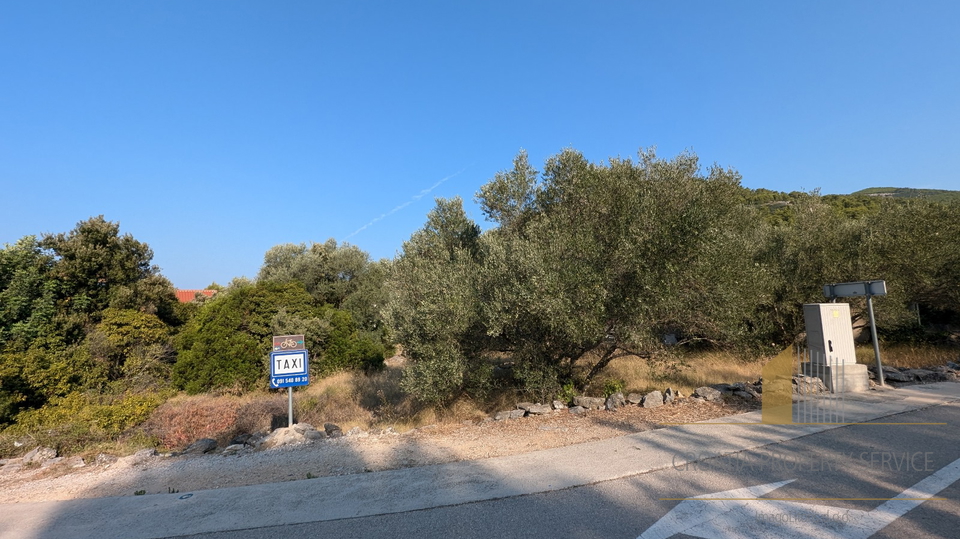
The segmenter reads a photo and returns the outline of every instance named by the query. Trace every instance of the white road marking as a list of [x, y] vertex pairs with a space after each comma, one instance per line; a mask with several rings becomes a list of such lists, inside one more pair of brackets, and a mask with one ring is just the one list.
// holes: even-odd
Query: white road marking
[[795, 480], [790, 480], [698, 496], [681, 502], [638, 537], [638, 539], [664, 539], [680, 533], [705, 539], [757, 539], [773, 537], [788, 539], [866, 539], [895, 520], [960, 479], [960, 458], [870, 511], [855, 510], [793, 501], [755, 499]]

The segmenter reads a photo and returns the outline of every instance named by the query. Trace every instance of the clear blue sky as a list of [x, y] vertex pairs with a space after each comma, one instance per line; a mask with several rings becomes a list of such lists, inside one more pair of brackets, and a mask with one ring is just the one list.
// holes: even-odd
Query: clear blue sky
[[380, 258], [394, 256], [406, 238], [423, 224], [436, 196], [462, 196], [476, 221], [483, 221], [472, 200], [475, 192], [524, 147], [536, 166], [565, 147], [574, 147], [593, 160], [633, 156], [640, 147], [656, 146], [664, 158], [692, 149], [706, 166], [715, 162], [741, 171], [746, 187], [847, 193], [873, 185], [960, 190], [960, 1], [742, 1], [578, 2], [548, 1], [324, 2], [168, 1], [7, 1], [0, 3], [0, 243], [12, 243], [24, 235], [68, 231], [80, 220], [101, 214], [153, 248], [156, 262], [177, 287], [192, 288], [257, 274], [265, 250], [278, 243], [345, 240]]

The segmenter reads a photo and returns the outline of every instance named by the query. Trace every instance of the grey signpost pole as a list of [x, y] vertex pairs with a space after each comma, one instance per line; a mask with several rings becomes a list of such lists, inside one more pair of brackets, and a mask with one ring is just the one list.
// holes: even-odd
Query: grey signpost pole
[[293, 388], [288, 386], [288, 428], [293, 426]]
[[872, 298], [873, 294], [869, 292], [869, 287], [868, 285], [867, 299], [867, 303], [871, 329], [871, 335], [875, 356], [877, 371], [877, 378], [881, 387], [885, 386], [880, 353], [876, 328]]

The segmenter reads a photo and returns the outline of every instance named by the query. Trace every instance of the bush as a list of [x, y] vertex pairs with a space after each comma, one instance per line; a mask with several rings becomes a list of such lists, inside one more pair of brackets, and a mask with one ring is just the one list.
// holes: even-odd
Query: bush
[[118, 440], [124, 432], [145, 421], [150, 415], [170, 394], [161, 392], [151, 393], [130, 393], [116, 395], [98, 395], [86, 393], [72, 393], [64, 397], [53, 399], [41, 408], [22, 412], [17, 415], [15, 424], [2, 431], [8, 436], [31, 436], [37, 444], [55, 448], [61, 453], [75, 453], [93, 444]]
[[200, 396], [181, 399], [173, 399], [165, 403], [154, 412], [143, 427], [144, 432], [156, 438], [162, 447], [172, 449], [183, 448], [199, 439], [212, 438], [223, 441], [234, 435], [242, 403], [238, 398]]

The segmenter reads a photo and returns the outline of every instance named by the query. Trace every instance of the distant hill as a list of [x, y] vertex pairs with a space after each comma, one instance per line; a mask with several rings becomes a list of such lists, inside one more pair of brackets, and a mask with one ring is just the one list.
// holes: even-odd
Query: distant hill
[[921, 198], [941, 202], [948, 202], [956, 200], [960, 200], [960, 191], [929, 189], [901, 188], [889, 187], [873, 187], [850, 193], [854, 195], [877, 197], [906, 198]]
[[[847, 194], [833, 194], [823, 195], [821, 200], [835, 209], [846, 217], [856, 219], [875, 213], [881, 209], [883, 199], [897, 199], [897, 203], [904, 203], [909, 199], [919, 199], [939, 204], [960, 203], [960, 191], [886, 187], [874, 187]], [[814, 193], [798, 192], [785, 193], [762, 188], [757, 189], [743, 188], [743, 200], [747, 204], [763, 208], [767, 211], [770, 221], [774, 223], [789, 223], [793, 218], [790, 207], [800, 200], [814, 195]]]

